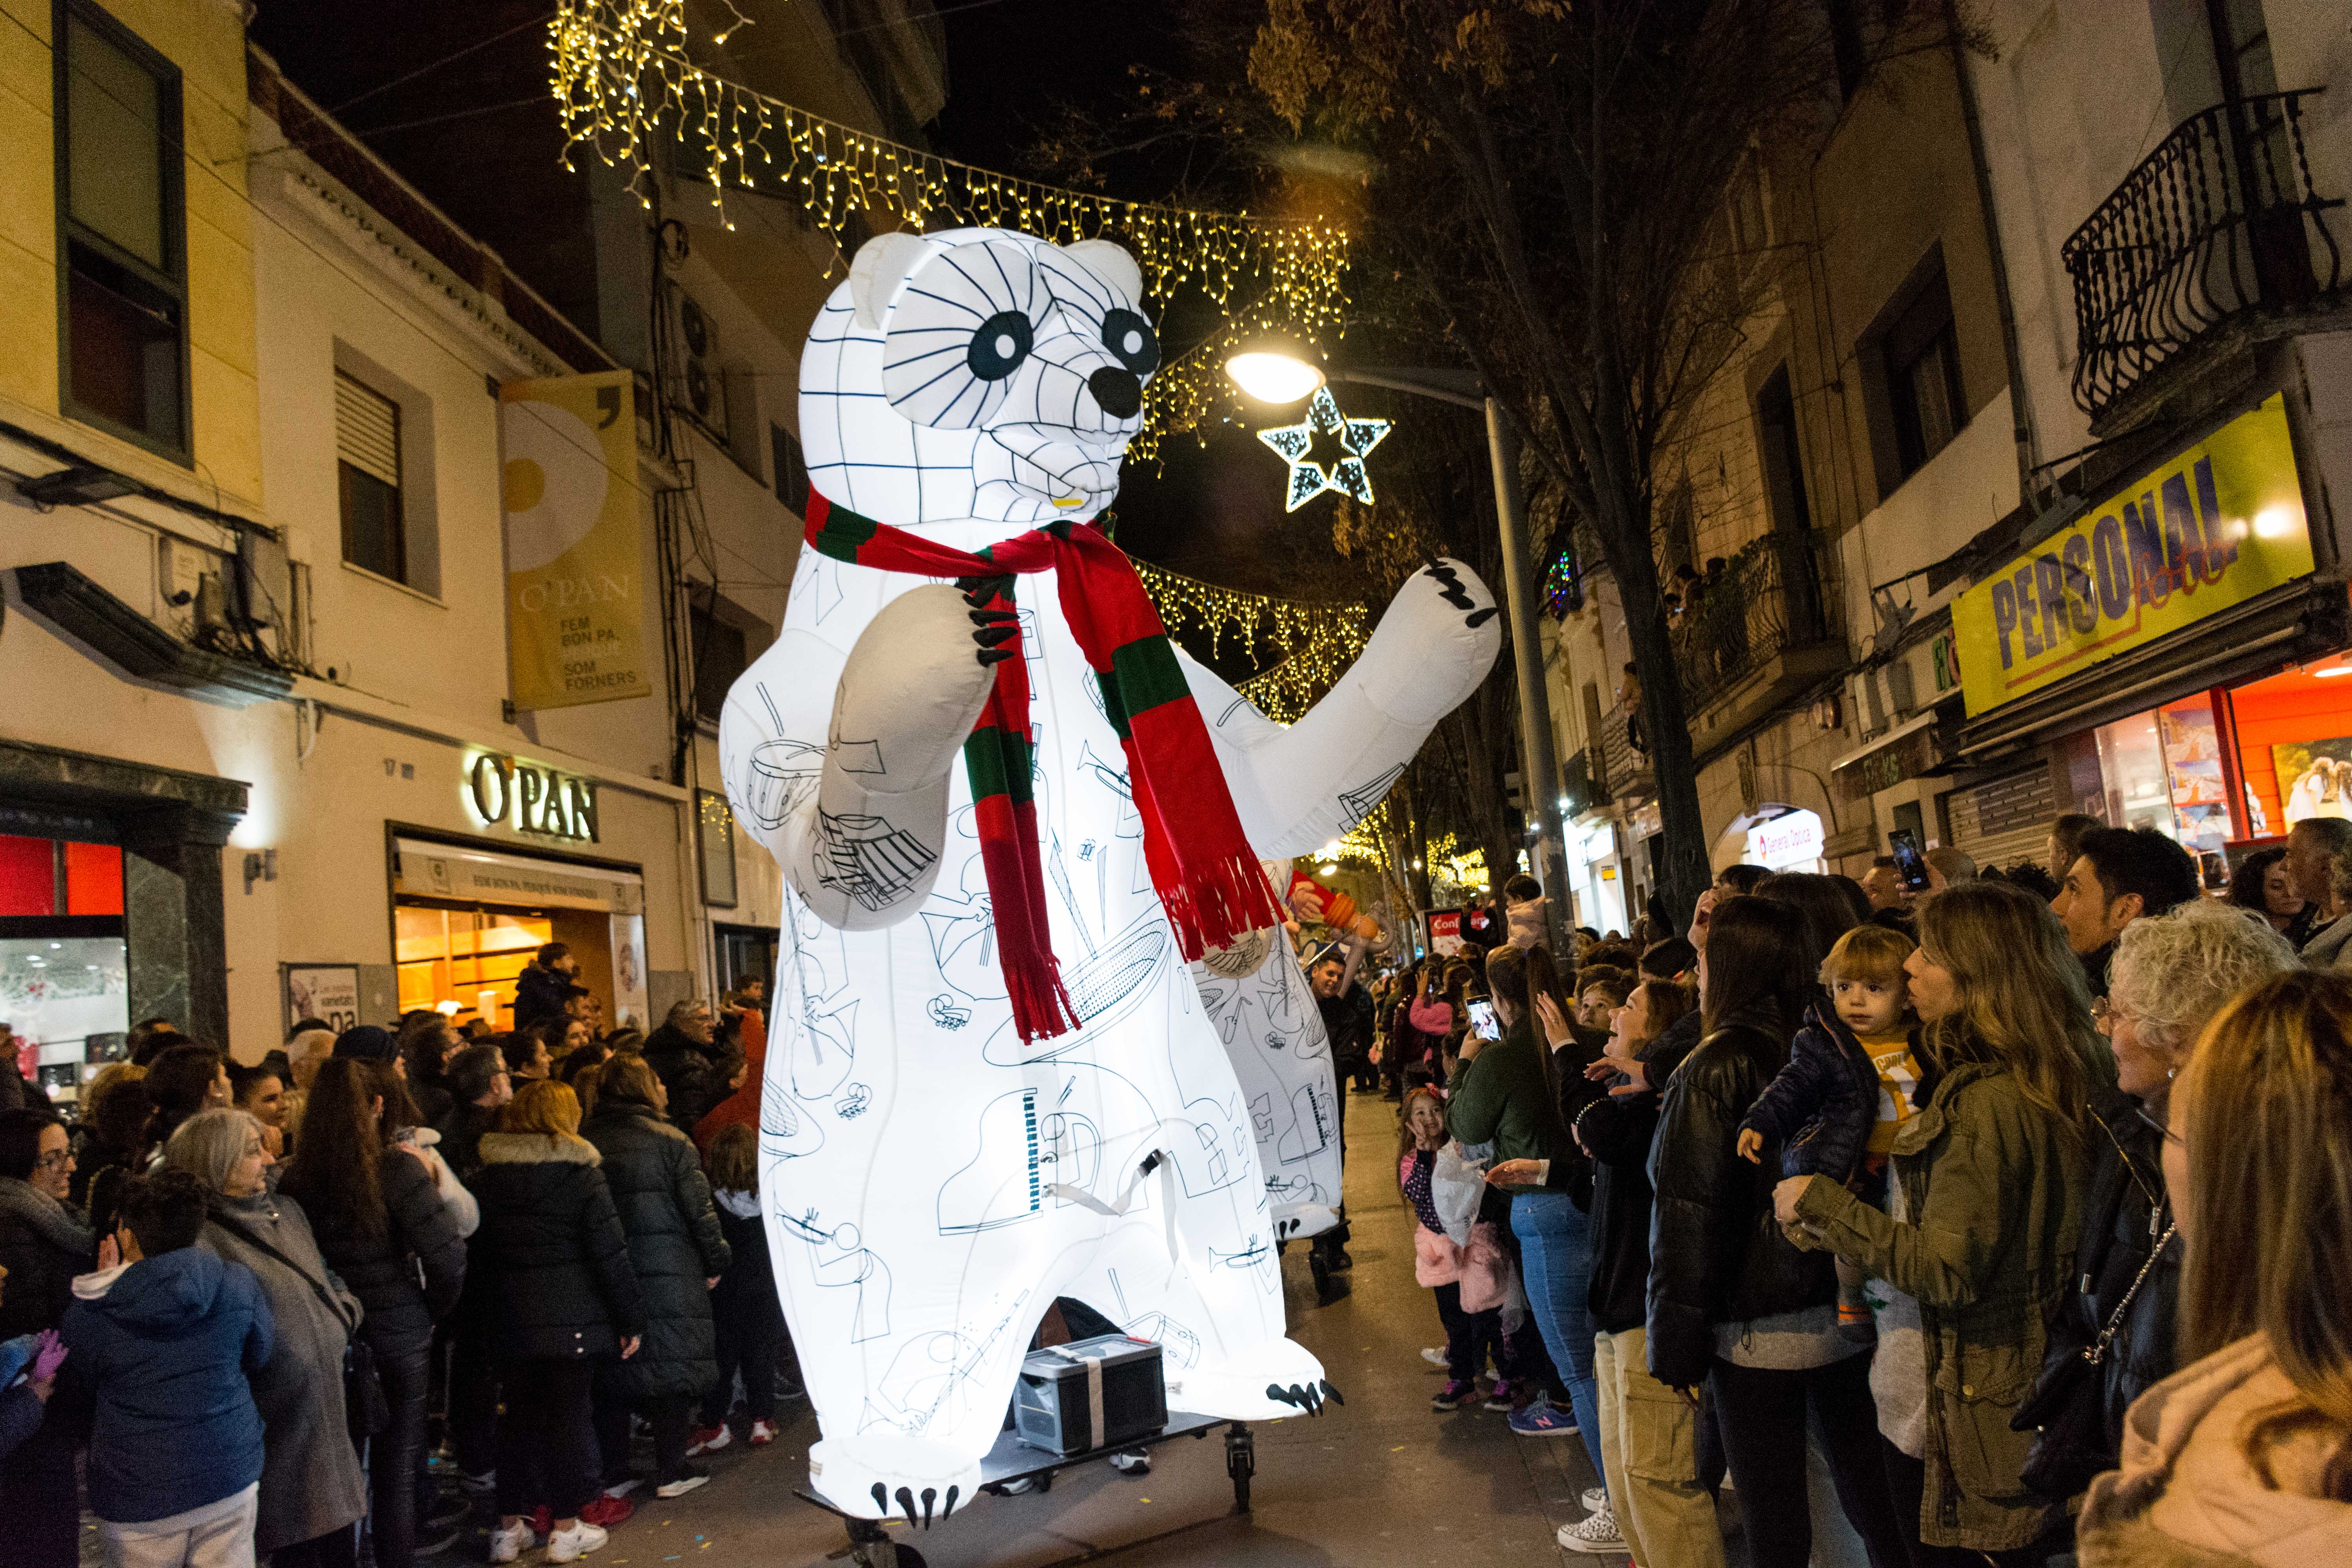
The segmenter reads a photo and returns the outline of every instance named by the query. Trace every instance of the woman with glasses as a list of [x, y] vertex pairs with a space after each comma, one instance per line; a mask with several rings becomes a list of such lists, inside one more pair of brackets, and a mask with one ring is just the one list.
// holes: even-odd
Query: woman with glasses
[[2087, 1104], [2106, 1052], [2094, 1033], [2085, 977], [2056, 915], [2035, 897], [2003, 882], [1961, 882], [1920, 903], [1919, 946], [1906, 963], [1911, 1004], [1922, 1025], [1914, 1050], [1923, 1068], [1919, 1111], [1895, 1134], [1888, 1209], [1874, 1208], [1831, 1177], [1792, 1176], [1774, 1189], [1775, 1211], [1799, 1247], [1826, 1247], [1889, 1288], [1872, 1376], [1885, 1465], [1913, 1568], [2019, 1568], [2042, 1563], [2041, 1544], [2065, 1526], [2063, 1506], [2028, 1489], [2022, 1478], [2032, 1435], [2011, 1428], [2043, 1362], [2047, 1321], [2072, 1287], [2089, 1155]]
[[[96, 1245], [80, 1212], [68, 1200], [74, 1164], [63, 1120], [47, 1110], [27, 1108], [0, 1112], [0, 1277], [5, 1277], [5, 1294], [0, 1294], [0, 1341], [57, 1328], [71, 1298], [71, 1279], [92, 1266]], [[0, 1462], [0, 1561], [30, 1568], [68, 1568], [78, 1561], [79, 1525], [75, 1480], [72, 1398], [51, 1398], [39, 1429]]]
[[2340, 974], [2297, 971], [2270, 977], [2221, 1009], [2173, 1082], [2161, 1162], [2185, 1251], [2180, 1281], [2180, 1368], [2131, 1405], [2119, 1468], [2094, 1480], [2076, 1522], [2082, 1568], [2133, 1568], [2145, 1564], [2332, 1564], [2352, 1562], [2352, 986]]
[[2053, 1327], [2042, 1379], [2045, 1387], [2076, 1370], [2064, 1362], [2096, 1347], [2102, 1419], [2095, 1428], [2052, 1422], [2036, 1449], [2027, 1473], [2037, 1489], [2054, 1498], [2071, 1497], [2118, 1461], [2125, 1413], [2134, 1399], [2177, 1369], [2175, 1320], [2182, 1249], [2164, 1185], [2160, 1156], [2171, 1089], [2207, 1023], [2234, 997], [2272, 976], [2299, 967], [2294, 951], [2275, 930], [2228, 905], [2198, 901], [2126, 927], [2112, 962], [2110, 995], [2094, 1006], [2094, 1021], [2111, 1042], [2117, 1084], [2094, 1091], [2088, 1110], [2091, 1169], [2073, 1290]]

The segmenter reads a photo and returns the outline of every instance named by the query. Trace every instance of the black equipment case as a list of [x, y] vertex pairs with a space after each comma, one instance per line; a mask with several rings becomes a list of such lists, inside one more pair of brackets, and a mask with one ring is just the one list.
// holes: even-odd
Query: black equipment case
[[1031, 1352], [1024, 1362], [1015, 1394], [1014, 1426], [1022, 1443], [1046, 1452], [1065, 1456], [1113, 1447], [1160, 1434], [1169, 1424], [1160, 1345], [1119, 1335], [1106, 1335]]

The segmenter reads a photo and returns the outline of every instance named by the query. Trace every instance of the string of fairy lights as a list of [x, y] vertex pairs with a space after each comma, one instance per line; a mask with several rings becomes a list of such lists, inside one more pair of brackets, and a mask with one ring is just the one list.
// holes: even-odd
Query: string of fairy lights
[[650, 205], [653, 148], [664, 134], [696, 151], [725, 225], [724, 192], [737, 188], [793, 197], [845, 255], [854, 247], [853, 227], [867, 212], [893, 215], [919, 232], [936, 226], [1003, 226], [1060, 243], [1114, 235], [1137, 257], [1149, 299], [1163, 305], [1183, 286], [1198, 287], [1228, 315], [1227, 329], [1154, 378], [1146, 394], [1150, 418], [1134, 453], [1150, 461], [1164, 433], [1198, 429], [1216, 405], [1222, 344], [1234, 337], [1234, 299], [1245, 284], [1263, 279], [1265, 289], [1243, 312], [1253, 330], [1285, 330], [1308, 337], [1342, 328], [1349, 231], [1325, 220], [1285, 221], [1110, 198], [1016, 178], [941, 157], [806, 111], [711, 72], [690, 59], [685, 0], [560, 0], [550, 27], [553, 89], [566, 135], [565, 168], [582, 150], [631, 174], [630, 188]]
[[1294, 721], [1330, 688], [1365, 646], [1370, 628], [1370, 615], [1363, 604], [1307, 602], [1245, 593], [1201, 581], [1134, 559], [1132, 564], [1171, 635], [1192, 631], [1207, 637], [1212, 658], [1222, 654], [1226, 637], [1237, 638], [1242, 651], [1255, 653], [1270, 642], [1281, 652], [1276, 662], [1239, 684], [1235, 689], [1268, 717], [1285, 725]]

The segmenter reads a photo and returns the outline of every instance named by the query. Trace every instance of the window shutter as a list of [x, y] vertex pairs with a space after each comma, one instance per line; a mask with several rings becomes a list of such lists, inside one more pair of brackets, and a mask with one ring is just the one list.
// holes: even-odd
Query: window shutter
[[339, 459], [391, 487], [400, 487], [399, 411], [396, 404], [348, 375], [338, 372], [336, 378], [336, 425]]

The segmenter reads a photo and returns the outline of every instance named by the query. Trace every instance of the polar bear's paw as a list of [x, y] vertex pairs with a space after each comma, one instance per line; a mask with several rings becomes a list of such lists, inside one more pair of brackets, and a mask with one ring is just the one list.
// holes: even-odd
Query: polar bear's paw
[[1191, 1413], [1234, 1420], [1271, 1420], [1297, 1415], [1319, 1415], [1327, 1404], [1345, 1403], [1314, 1356], [1293, 1342], [1277, 1338], [1222, 1356], [1205, 1356], [1201, 1363], [1169, 1379], [1167, 1392], [1171, 1407]]
[[844, 1438], [823, 1438], [809, 1451], [811, 1486], [845, 1513], [868, 1519], [898, 1517], [928, 1529], [934, 1517], [944, 1518], [976, 1494], [982, 1481], [978, 1461], [934, 1440], [892, 1433], [866, 1433]]
[[1301, 1240], [1322, 1235], [1337, 1227], [1340, 1222], [1339, 1213], [1330, 1205], [1310, 1203], [1300, 1203], [1292, 1205], [1276, 1205], [1274, 1209], [1274, 1224], [1277, 1239], [1286, 1242]]

